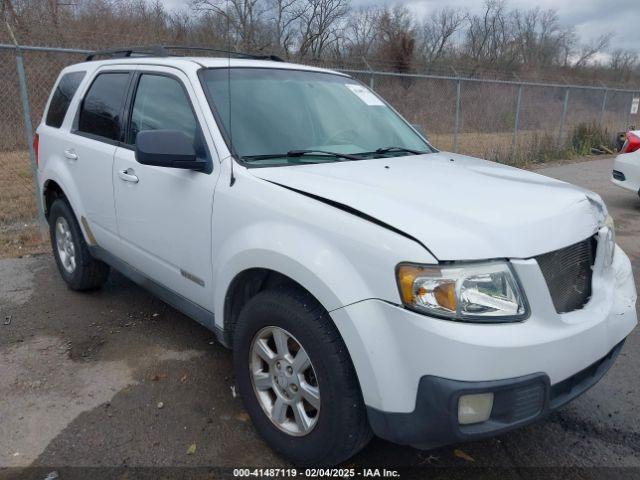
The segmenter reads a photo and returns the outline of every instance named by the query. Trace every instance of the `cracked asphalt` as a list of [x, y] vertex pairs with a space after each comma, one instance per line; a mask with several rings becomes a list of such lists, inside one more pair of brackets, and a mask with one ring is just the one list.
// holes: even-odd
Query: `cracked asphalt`
[[[66, 289], [49, 254], [30, 258], [0, 260], [0, 478], [11, 478], [37, 470], [24, 470], [20, 467], [42, 467], [38, 472], [64, 467], [144, 467], [157, 466], [274, 467], [287, 465], [258, 437], [234, 392], [231, 353], [215, 342], [213, 334], [144, 291], [120, 275], [114, 273], [104, 289], [86, 295]], [[492, 439], [426, 451], [398, 446], [376, 439], [348, 464], [357, 467], [486, 467], [492, 469], [535, 467], [637, 467], [629, 471], [638, 474], [640, 465], [640, 356], [638, 332], [633, 331], [613, 368], [598, 385], [569, 405], [540, 422]], [[600, 159], [537, 170], [541, 173], [592, 189], [604, 198], [616, 222], [618, 242], [629, 255], [636, 271], [640, 268], [640, 198], [609, 183], [612, 159]]]

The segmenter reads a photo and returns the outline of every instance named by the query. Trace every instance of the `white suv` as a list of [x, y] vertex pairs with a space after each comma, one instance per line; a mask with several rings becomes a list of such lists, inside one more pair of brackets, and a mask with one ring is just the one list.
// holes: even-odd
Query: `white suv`
[[478, 159], [436, 150], [380, 97], [346, 74], [269, 59], [141, 56], [126, 50], [121, 58], [87, 61], [62, 70], [38, 130], [39, 176], [54, 253], [61, 275], [73, 290], [100, 288], [111, 266], [212, 330], [223, 344], [233, 349], [237, 387], [257, 429], [275, 450], [298, 465], [328, 465], [343, 461], [365, 446], [373, 433], [394, 442], [426, 448], [490, 436], [535, 421], [584, 392], [606, 373], [636, 323], [636, 293], [629, 259], [615, 243], [613, 225], [600, 196], [554, 179]]

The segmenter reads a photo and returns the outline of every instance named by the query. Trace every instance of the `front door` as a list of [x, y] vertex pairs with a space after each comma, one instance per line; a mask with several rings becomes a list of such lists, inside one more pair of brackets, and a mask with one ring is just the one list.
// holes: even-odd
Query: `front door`
[[204, 139], [200, 112], [194, 108], [193, 93], [187, 77], [171, 69], [147, 71], [143, 69], [136, 73], [134, 94], [131, 103], [125, 145], [116, 148], [113, 176], [118, 231], [122, 242], [121, 258], [158, 283], [205, 308], [212, 310], [211, 282], [212, 278], [211, 253], [211, 230], [213, 195], [219, 168], [212, 169], [211, 173], [143, 165], [136, 161], [134, 147], [137, 133], [147, 130], [180, 130], [192, 138], [198, 156], [209, 161], [212, 166], [214, 162]]

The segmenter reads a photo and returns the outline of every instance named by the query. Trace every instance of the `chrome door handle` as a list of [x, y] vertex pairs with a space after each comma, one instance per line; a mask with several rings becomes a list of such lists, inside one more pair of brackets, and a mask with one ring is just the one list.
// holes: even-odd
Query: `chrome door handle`
[[118, 173], [119, 177], [124, 181], [132, 183], [137, 183], [139, 182], [139, 178], [134, 174], [134, 170], [130, 168], [122, 170], [121, 169]]
[[74, 160], [74, 161], [78, 159], [78, 155], [76, 154], [75, 150], [70, 148], [65, 150], [64, 153], [65, 158], [69, 159], [70, 160]]

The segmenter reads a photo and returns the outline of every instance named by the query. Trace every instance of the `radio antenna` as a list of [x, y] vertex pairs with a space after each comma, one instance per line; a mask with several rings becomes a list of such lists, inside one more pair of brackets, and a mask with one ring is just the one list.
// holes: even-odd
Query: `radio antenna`
[[231, 40], [230, 21], [229, 14], [230, 16], [229, 0], [226, 0], [227, 44], [228, 66], [227, 72], [228, 94], [228, 114], [229, 136], [231, 148], [231, 155], [230, 159], [231, 163], [230, 170], [230, 186], [233, 186], [235, 182], [234, 167], [235, 160], [233, 152], [235, 150], [233, 144], [232, 124], [231, 101]]

